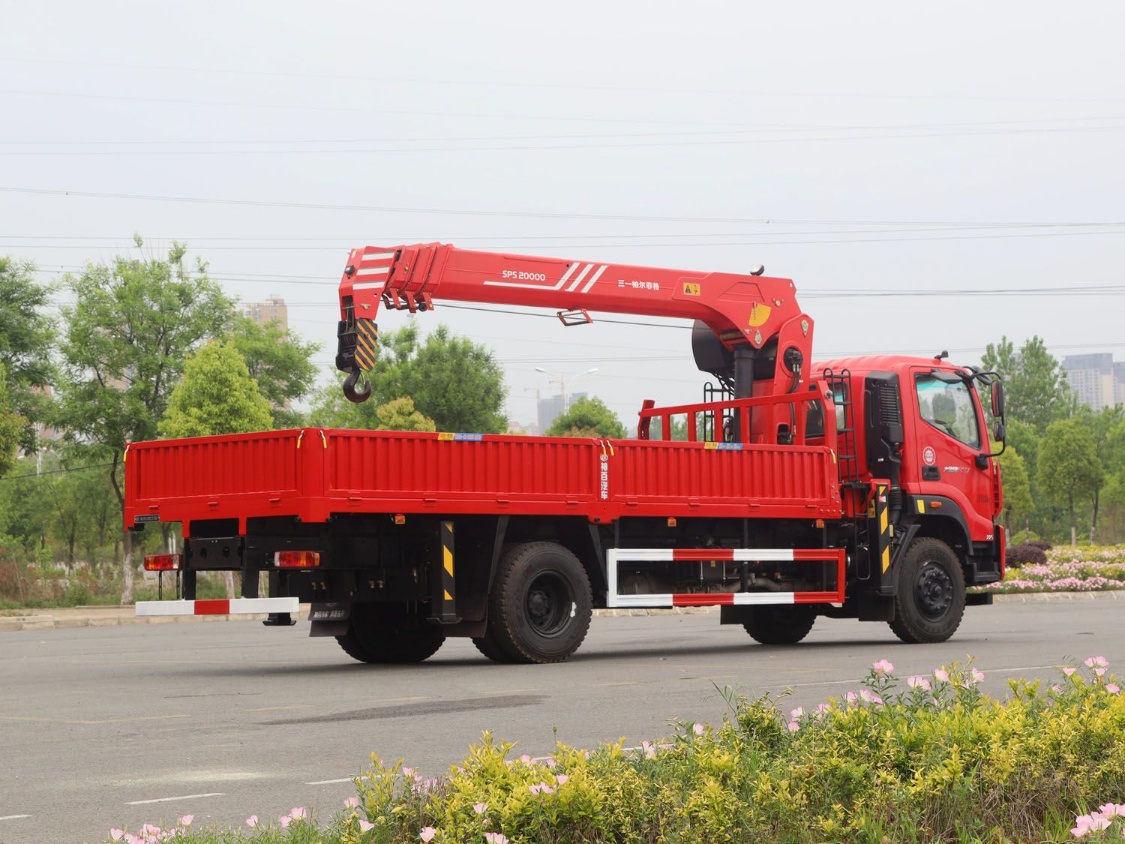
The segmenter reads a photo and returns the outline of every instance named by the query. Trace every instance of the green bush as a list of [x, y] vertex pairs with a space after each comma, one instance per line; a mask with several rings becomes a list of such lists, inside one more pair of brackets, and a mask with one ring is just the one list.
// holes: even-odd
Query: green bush
[[215, 843], [223, 841], [405, 844], [409, 842], [511, 844], [712, 842], [997, 842], [1063, 840], [1072, 826], [1097, 831], [1116, 822], [1112, 800], [1125, 792], [1125, 700], [1102, 657], [1091, 657], [1081, 666], [1067, 666], [1055, 685], [1013, 680], [1006, 700], [990, 698], [979, 690], [982, 674], [969, 663], [936, 669], [931, 675], [898, 680], [886, 659], [875, 663], [861, 688], [806, 712], [799, 707], [786, 713], [768, 697], [749, 699], [728, 691], [729, 712], [720, 725], [680, 724], [670, 739], [626, 749], [620, 742], [588, 752], [560, 745], [551, 759], [511, 758], [512, 745], [485, 737], [446, 777], [426, 778], [397, 762], [385, 764], [372, 756], [372, 767], [357, 779], [357, 795], [321, 830], [298, 808], [274, 825], [257, 825], [250, 836], [178, 830], [177, 841]]

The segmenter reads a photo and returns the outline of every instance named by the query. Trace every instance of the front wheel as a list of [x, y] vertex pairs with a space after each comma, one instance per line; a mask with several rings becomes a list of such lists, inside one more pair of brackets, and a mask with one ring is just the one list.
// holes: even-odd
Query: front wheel
[[508, 661], [520, 663], [550, 663], [564, 661], [577, 650], [587, 633], [592, 615], [592, 595], [588, 577], [580, 561], [570, 550], [554, 542], [532, 542], [513, 546], [501, 558], [489, 607], [489, 627], [484, 654], [493, 660], [500, 654]]
[[957, 629], [963, 616], [966, 600], [964, 577], [958, 558], [947, 544], [937, 538], [925, 537], [915, 541], [906, 552], [899, 575], [897, 593], [895, 597], [895, 619], [889, 623], [892, 630], [905, 643], [936, 643], [948, 640]]

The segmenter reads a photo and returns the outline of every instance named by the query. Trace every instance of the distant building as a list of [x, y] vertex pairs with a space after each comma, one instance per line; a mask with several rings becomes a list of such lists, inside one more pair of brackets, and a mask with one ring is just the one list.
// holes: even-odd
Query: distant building
[[[564, 398], [561, 394], [554, 396], [539, 399], [537, 403], [537, 411], [538, 433], [545, 433], [558, 416], [562, 415], [564, 408]], [[588, 394], [583, 392], [568, 394], [566, 398], [567, 404], [571, 405], [579, 399], [586, 398]]]
[[1114, 363], [1112, 354], [1106, 353], [1088, 354], [1065, 356], [1060, 363], [1067, 375], [1069, 384], [1076, 394], [1079, 402], [1095, 411], [1125, 403], [1125, 363]]
[[254, 322], [263, 325], [276, 321], [286, 332], [288, 328], [287, 306], [283, 297], [272, 295], [264, 302], [242, 303], [240, 307], [243, 315]]

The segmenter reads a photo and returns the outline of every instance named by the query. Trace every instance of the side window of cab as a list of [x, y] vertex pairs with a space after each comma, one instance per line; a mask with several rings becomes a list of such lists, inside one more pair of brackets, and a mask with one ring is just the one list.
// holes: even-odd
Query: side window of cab
[[981, 445], [981, 435], [976, 412], [968, 386], [960, 379], [946, 380], [928, 372], [915, 375], [915, 386], [920, 414], [924, 421], [944, 434], [953, 438], [972, 448], [979, 449]]

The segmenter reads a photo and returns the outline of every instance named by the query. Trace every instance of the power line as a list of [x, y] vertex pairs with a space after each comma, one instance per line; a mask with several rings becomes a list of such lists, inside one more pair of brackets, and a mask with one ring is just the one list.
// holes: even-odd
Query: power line
[[434, 207], [386, 206], [315, 203], [281, 200], [255, 200], [114, 192], [14, 187], [0, 186], [0, 193], [11, 193], [48, 196], [131, 200], [196, 204], [345, 211], [395, 213], [412, 213], [457, 216], [578, 220], [608, 220], [638, 222], [721, 223], [731, 224], [832, 226], [847, 225], [886, 226], [954, 226], [979, 228], [1060, 227], [1087, 226], [1125, 226], [1125, 221], [1077, 222], [1020, 222], [1000, 224], [988, 221], [927, 221], [845, 220], [787, 218], [701, 217], [646, 215], [543, 212], [524, 210], [453, 209]]

